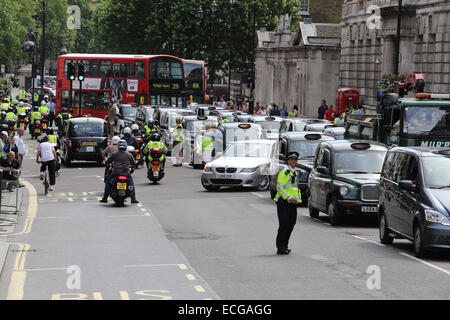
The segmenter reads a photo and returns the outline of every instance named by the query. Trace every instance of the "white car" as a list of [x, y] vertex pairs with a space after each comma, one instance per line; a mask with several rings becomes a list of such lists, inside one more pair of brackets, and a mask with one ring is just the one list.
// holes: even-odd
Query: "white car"
[[271, 140], [251, 140], [247, 141], [232, 142], [221, 157], [206, 164], [202, 172], [201, 181], [204, 188], [209, 191], [217, 191], [222, 187], [247, 187], [256, 188], [260, 191], [264, 191], [268, 190], [270, 183], [270, 174], [278, 170], [278, 142]]

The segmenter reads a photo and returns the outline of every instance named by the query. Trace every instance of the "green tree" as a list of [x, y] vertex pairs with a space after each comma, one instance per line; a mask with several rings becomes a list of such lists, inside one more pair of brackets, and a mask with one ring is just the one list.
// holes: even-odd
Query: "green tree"
[[[96, 8], [95, 16], [99, 43], [98, 48], [105, 53], [130, 53], [153, 54], [163, 53], [175, 55], [184, 58], [200, 59], [208, 62], [214, 52], [214, 69], [218, 71], [227, 69], [230, 36], [229, 22], [230, 18], [230, 5], [229, 0], [217, 0], [218, 9], [213, 18], [210, 8], [212, 0], [194, 0], [190, 1], [182, 0], [155, 0], [151, 1], [143, 0], [128, 1], [122, 0], [103, 0]], [[249, 70], [252, 55], [253, 17], [253, 0], [236, 0], [234, 7], [234, 16], [232, 26], [233, 62], [233, 70]], [[265, 27], [269, 30], [274, 30], [279, 15], [287, 13], [296, 20], [296, 14], [299, 10], [299, 0], [257, 0], [256, 5], [256, 28]], [[204, 13], [203, 18], [197, 18], [196, 13], [201, 5]], [[211, 48], [212, 28], [214, 22], [214, 48]]]

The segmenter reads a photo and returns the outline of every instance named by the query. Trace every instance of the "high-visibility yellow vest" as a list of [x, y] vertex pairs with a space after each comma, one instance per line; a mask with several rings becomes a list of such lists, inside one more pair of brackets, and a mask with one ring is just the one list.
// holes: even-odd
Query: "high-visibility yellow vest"
[[213, 136], [203, 135], [202, 142], [202, 151], [213, 151], [214, 147], [214, 138]]
[[172, 135], [175, 141], [182, 142], [183, 140], [183, 126], [180, 124], [178, 124], [174, 129]]
[[284, 168], [278, 175], [276, 189], [277, 189], [277, 193], [274, 199], [277, 203], [280, 197], [287, 201], [293, 198], [297, 200], [300, 204], [302, 202], [301, 193], [298, 187], [299, 181], [298, 175], [292, 172], [292, 170], [288, 167]]

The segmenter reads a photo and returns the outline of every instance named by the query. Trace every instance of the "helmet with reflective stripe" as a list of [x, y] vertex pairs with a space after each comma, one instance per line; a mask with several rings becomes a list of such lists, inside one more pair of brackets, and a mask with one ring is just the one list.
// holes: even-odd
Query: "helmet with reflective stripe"
[[121, 139], [118, 144], [118, 148], [119, 150], [123, 150], [123, 151], [127, 150], [127, 142], [125, 140]]
[[131, 130], [136, 131], [140, 130], [139, 129], [139, 126], [137, 124], [133, 124], [131, 127]]
[[123, 131], [124, 133], [125, 134], [131, 134], [131, 128], [127, 127], [126, 128], [125, 127]]

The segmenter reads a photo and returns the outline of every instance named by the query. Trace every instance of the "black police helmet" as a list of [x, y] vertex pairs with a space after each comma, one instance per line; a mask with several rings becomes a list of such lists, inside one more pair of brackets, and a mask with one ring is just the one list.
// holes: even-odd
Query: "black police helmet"
[[158, 133], [154, 133], [153, 135], [152, 133], [150, 140], [153, 141], [160, 141], [161, 139], [160, 135]]
[[287, 160], [293, 159], [298, 160], [299, 156], [299, 153], [297, 152], [291, 152], [287, 154]]

